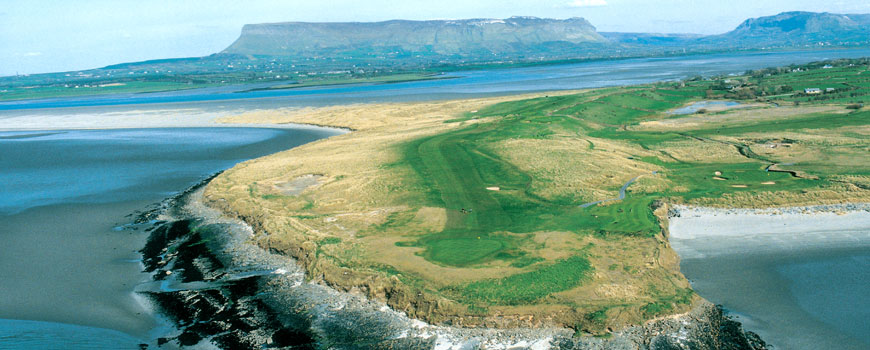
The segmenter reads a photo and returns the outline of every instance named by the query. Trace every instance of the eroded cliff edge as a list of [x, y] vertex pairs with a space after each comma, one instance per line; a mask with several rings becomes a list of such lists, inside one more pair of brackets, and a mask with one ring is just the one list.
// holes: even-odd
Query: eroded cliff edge
[[548, 327], [500, 329], [468, 328], [426, 324], [391, 309], [382, 302], [368, 299], [358, 293], [340, 292], [321, 284], [306, 281], [303, 270], [291, 258], [262, 249], [252, 242], [253, 229], [244, 222], [202, 205], [202, 187], [197, 187], [173, 200], [160, 214], [143, 253], [145, 266], [153, 274], [155, 283], [141, 286], [139, 292], [148, 296], [179, 329], [160, 340], [165, 346], [214, 346], [224, 349], [307, 349], [324, 348], [349, 349], [722, 349], [765, 349], [764, 342], [725, 315], [720, 307], [700, 301], [687, 313], [655, 319], [640, 325], [618, 330], [605, 337], [580, 336], [570, 329]]

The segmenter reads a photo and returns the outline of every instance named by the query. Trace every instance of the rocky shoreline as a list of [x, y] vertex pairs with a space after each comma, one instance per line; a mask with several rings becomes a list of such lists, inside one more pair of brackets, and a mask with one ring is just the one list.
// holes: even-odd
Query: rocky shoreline
[[250, 226], [203, 205], [200, 198], [208, 179], [139, 217], [139, 222], [149, 224], [150, 238], [142, 250], [144, 267], [153, 275], [153, 281], [139, 286], [137, 292], [148, 297], [177, 328], [157, 341], [164, 348], [272, 349], [576, 349], [765, 349], [766, 345], [756, 334], [744, 331], [740, 325], [725, 315], [722, 309], [706, 302], [699, 302], [690, 313], [653, 320], [645, 324], [614, 332], [605, 337], [577, 336], [572, 329], [556, 328], [488, 329], [430, 325], [393, 310], [384, 303], [370, 300], [360, 295], [340, 292], [323, 285], [307, 282], [303, 271], [289, 258], [263, 250], [250, 241], [254, 233]]

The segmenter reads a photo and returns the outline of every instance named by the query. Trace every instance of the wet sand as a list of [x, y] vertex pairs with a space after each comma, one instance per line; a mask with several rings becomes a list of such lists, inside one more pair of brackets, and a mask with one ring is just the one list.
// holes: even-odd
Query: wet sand
[[870, 272], [870, 212], [860, 205], [845, 211], [832, 207], [760, 211], [678, 208], [679, 216], [670, 218], [670, 242], [681, 258], [681, 269], [699, 295], [712, 302], [721, 304], [741, 321], [747, 329], [757, 332], [766, 341], [781, 349], [867, 349], [870, 345], [870, 328], [865, 322], [870, 316]]
[[124, 109], [117, 107], [86, 107], [31, 111], [7, 111], [0, 114], [0, 131], [29, 130], [43, 130], [102, 129], [132, 128], [191, 127], [213, 126], [212, 120], [225, 113], [198, 108], [172, 108], [170, 105], [146, 106], [131, 107], [126, 105]]
[[0, 315], [5, 318], [37, 320], [73, 324], [118, 330], [139, 338], [145, 338], [157, 324], [148, 307], [140, 303], [132, 291], [134, 284], [146, 281], [149, 276], [141, 272], [139, 251], [148, 235], [143, 232], [113, 230], [127, 214], [144, 207], [150, 203], [133, 201], [107, 204], [72, 205], [55, 205], [35, 208], [2, 218], [0, 225], [4, 244], [0, 245], [0, 296]]

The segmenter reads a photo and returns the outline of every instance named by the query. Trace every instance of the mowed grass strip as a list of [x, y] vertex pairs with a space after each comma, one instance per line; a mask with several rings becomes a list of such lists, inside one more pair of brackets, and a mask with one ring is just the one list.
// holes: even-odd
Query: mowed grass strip
[[533, 303], [551, 294], [571, 289], [577, 286], [589, 277], [593, 269], [589, 262], [585, 257], [577, 255], [530, 272], [518, 274], [499, 279], [484, 280], [471, 283], [448, 292], [458, 293], [460, 299], [470, 303], [486, 303], [492, 305], [517, 305]]
[[[473, 126], [458, 131], [441, 134], [408, 144], [405, 149], [404, 155], [419, 175], [421, 182], [432, 188], [429, 199], [435, 204], [447, 209], [447, 224], [443, 232], [425, 237], [413, 244], [427, 248], [423, 255], [429, 260], [439, 264], [462, 267], [493, 260], [501, 252], [515, 246], [512, 237], [492, 233], [500, 231], [512, 231], [518, 218], [523, 222], [522, 213], [507, 210], [514, 201], [504, 201], [505, 194], [487, 190], [487, 187], [522, 190], [530, 180], [528, 176], [520, 172], [484, 148], [481, 140], [495, 129]], [[516, 197], [522, 202], [528, 202], [523, 190], [507, 196]]]
[[501, 160], [478, 150], [479, 143], [473, 139], [480, 133], [474, 128], [457, 132], [438, 135], [410, 148], [410, 156], [417, 159], [424, 169], [418, 170], [437, 190], [441, 204], [448, 210], [447, 230], [467, 230], [469, 235], [477, 235], [511, 227], [512, 219], [503, 210], [498, 202], [486, 188], [492, 186], [505, 186], [501, 180], [511, 182], [516, 181], [517, 175], [511, 176], [509, 169], [505, 169]]

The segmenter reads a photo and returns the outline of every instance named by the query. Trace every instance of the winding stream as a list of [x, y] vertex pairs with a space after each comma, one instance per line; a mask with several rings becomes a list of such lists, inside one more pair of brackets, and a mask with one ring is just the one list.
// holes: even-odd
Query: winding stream
[[[626, 192], [628, 187], [638, 179], [645, 175], [640, 175], [631, 179], [627, 182], [620, 188], [618, 197], [616, 198], [607, 199], [586, 203], [579, 206], [581, 208], [585, 208], [593, 206], [599, 204], [612, 201], [621, 200], [626, 197]], [[650, 175], [654, 175], [658, 173], [657, 171], [653, 171]]]

